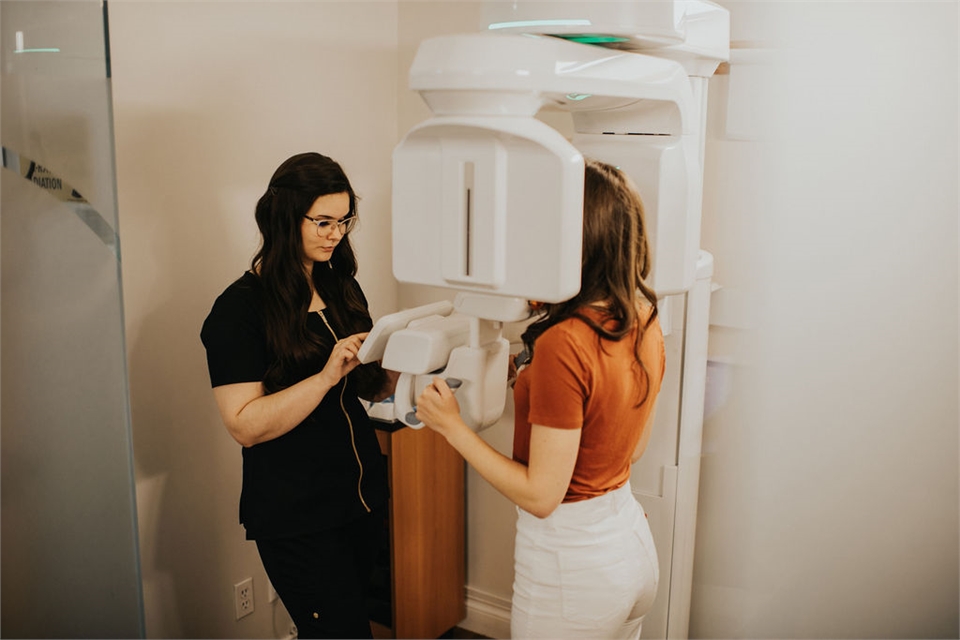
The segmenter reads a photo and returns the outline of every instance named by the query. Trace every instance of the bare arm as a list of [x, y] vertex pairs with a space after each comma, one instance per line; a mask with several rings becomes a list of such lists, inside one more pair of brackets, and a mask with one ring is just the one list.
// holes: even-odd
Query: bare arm
[[541, 425], [533, 425], [531, 436], [529, 465], [524, 465], [505, 456], [490, 446], [465, 424], [459, 414], [459, 405], [446, 383], [441, 378], [434, 378], [434, 382], [426, 388], [417, 401], [417, 417], [426, 425], [444, 436], [447, 440], [482, 477], [512, 502], [541, 519], [551, 514], [562, 501], [569, 486], [579, 449], [581, 429], [556, 429]]
[[272, 394], [266, 394], [261, 382], [238, 383], [214, 387], [214, 396], [223, 421], [230, 435], [241, 445], [247, 447], [274, 439], [288, 432], [303, 421], [315, 409], [327, 392], [337, 384], [340, 379], [359, 364], [356, 354], [366, 333], [356, 334], [337, 342], [327, 362], [321, 371], [287, 388]]

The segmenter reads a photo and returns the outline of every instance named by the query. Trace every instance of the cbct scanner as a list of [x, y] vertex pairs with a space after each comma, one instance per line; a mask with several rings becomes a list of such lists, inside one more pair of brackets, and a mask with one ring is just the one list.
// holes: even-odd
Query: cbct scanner
[[[584, 168], [585, 155], [617, 166], [635, 180], [644, 201], [654, 260], [651, 283], [659, 298], [668, 354], [667, 372], [650, 447], [632, 472], [632, 487], [649, 515], [660, 557], [661, 580], [657, 603], [645, 621], [643, 637], [687, 637], [703, 411], [712, 256], [699, 249], [708, 79], [729, 55], [729, 12], [706, 0], [614, 2], [487, 2], [483, 9], [485, 32], [428, 38], [421, 43], [409, 73], [410, 88], [418, 91], [434, 115], [411, 130], [395, 148], [393, 160], [393, 270], [398, 281], [449, 289], [453, 299], [402, 311], [379, 319], [359, 352], [362, 362], [381, 360], [385, 368], [401, 372], [393, 408], [396, 419], [416, 428], [414, 400], [435, 375], [460, 382], [457, 395], [465, 421], [477, 431], [495, 424], [505, 409], [509, 347], [503, 325], [529, 319], [529, 301], [560, 302], [579, 291]], [[546, 123], [543, 113], [569, 112], [573, 131], [568, 136]]]

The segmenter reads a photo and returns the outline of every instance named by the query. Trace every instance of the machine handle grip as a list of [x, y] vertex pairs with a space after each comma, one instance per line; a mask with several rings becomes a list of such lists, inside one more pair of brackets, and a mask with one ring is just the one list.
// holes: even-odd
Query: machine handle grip
[[[422, 424], [416, 416], [416, 407], [415, 405], [405, 414], [403, 422], [409, 426], [417, 429], [422, 428]], [[444, 380], [453, 393], [462, 386], [463, 382], [462, 380], [455, 378], [448, 378]]]

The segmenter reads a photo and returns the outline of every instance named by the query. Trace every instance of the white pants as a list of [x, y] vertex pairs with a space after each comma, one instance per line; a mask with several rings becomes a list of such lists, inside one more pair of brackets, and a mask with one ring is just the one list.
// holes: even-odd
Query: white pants
[[511, 628], [511, 638], [587, 638], [595, 640], [603, 638], [639, 638], [643, 616], [649, 611], [655, 598], [659, 579], [659, 568], [653, 538], [643, 510], [632, 494], [629, 481], [625, 486], [602, 496], [583, 501], [562, 504], [547, 518], [541, 519], [518, 508]]

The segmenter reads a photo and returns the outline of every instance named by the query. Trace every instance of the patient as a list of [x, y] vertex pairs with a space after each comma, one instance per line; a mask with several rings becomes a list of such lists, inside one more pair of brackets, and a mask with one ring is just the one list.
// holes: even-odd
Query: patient
[[417, 418], [444, 437], [481, 476], [518, 507], [511, 629], [512, 638], [639, 638], [643, 617], [653, 605], [659, 578], [657, 554], [644, 511], [633, 496], [629, 482], [631, 466], [642, 455], [649, 440], [653, 413], [664, 373], [665, 353], [654, 292], [645, 284], [651, 265], [642, 201], [629, 177], [608, 164], [587, 160], [585, 168], [581, 289], [573, 299], [544, 306], [522, 337], [531, 362], [518, 373], [515, 385], [515, 428], [512, 460], [492, 448], [461, 420], [458, 401], [443, 379], [436, 377], [417, 399]]

